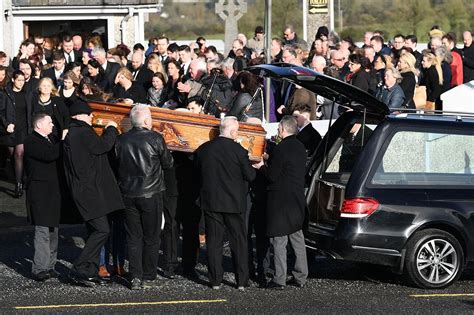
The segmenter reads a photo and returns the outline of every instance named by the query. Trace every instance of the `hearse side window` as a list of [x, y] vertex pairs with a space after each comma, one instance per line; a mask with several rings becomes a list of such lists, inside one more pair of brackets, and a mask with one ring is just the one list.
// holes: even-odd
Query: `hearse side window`
[[377, 125], [366, 125], [364, 129], [363, 129], [361, 124], [355, 124], [352, 128], [343, 133], [336, 143], [337, 151], [328, 164], [322, 177], [323, 179], [342, 184], [346, 184], [352, 172], [356, 160], [372, 133], [376, 126]]
[[372, 185], [394, 185], [398, 186], [411, 185], [466, 186], [464, 185], [474, 186], [474, 135], [450, 134], [406, 131], [400, 131], [393, 136], [383, 156], [371, 181]]

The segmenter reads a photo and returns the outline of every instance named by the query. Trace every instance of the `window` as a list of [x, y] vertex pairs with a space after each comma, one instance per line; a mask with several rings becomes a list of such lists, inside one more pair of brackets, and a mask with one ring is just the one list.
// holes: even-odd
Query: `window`
[[346, 184], [352, 172], [355, 163], [358, 157], [371, 135], [376, 126], [377, 125], [366, 125], [364, 129], [362, 128], [361, 124], [355, 124], [340, 136], [342, 137], [337, 141], [335, 146], [337, 150], [332, 158], [329, 156], [329, 161], [323, 175], [323, 179], [333, 181], [342, 184]]
[[432, 133], [403, 131], [395, 134], [391, 140], [383, 156], [371, 181], [375, 185], [421, 185], [454, 186], [467, 185], [474, 186], [474, 135]]

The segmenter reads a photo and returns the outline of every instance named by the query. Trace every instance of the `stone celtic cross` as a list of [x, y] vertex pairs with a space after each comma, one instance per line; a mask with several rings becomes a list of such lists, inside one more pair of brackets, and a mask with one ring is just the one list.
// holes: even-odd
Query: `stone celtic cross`
[[247, 4], [245, 0], [219, 0], [215, 6], [215, 11], [225, 22], [225, 47], [224, 56], [232, 49], [233, 40], [237, 38], [238, 31], [238, 27], [237, 22], [247, 11]]

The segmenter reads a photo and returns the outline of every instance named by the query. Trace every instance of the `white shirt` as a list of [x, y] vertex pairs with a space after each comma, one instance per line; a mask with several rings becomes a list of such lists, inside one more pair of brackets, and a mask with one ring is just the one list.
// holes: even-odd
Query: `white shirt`
[[55, 76], [56, 80], [59, 80], [61, 76], [64, 71], [64, 67], [60, 70], [59, 71], [54, 68]]

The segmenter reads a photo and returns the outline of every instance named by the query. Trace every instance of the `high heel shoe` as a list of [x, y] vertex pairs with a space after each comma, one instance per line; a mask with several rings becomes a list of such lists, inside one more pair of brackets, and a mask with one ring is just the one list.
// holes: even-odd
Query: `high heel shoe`
[[14, 194], [15, 198], [20, 198], [23, 194], [23, 187], [21, 182], [17, 182], [19, 183], [16, 183], [15, 190]]

